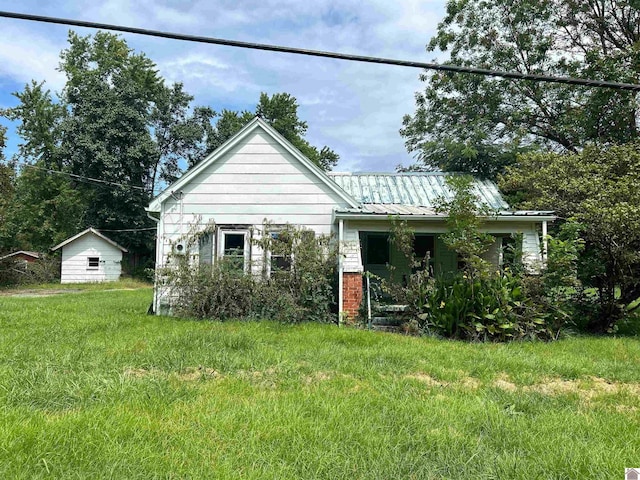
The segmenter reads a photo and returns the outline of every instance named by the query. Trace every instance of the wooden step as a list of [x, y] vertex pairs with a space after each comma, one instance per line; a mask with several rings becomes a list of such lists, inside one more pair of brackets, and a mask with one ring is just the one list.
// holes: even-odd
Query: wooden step
[[409, 305], [396, 304], [393, 304], [389, 305], [379, 305], [374, 309], [379, 312], [390, 313], [400, 313], [405, 312], [409, 309]]
[[372, 325], [381, 326], [398, 326], [402, 324], [403, 320], [399, 318], [395, 317], [387, 316], [376, 316], [371, 319]]
[[404, 333], [403, 330], [401, 326], [387, 325], [373, 325], [371, 330], [377, 331], [395, 333]]

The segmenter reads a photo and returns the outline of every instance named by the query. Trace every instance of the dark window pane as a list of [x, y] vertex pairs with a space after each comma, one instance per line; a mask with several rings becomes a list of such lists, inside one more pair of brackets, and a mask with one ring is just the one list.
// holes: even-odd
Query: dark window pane
[[99, 268], [99, 257], [88, 257], [88, 267], [91, 268]]
[[371, 264], [384, 265], [388, 263], [390, 258], [388, 235], [384, 234], [377, 234], [375, 235], [368, 235], [366, 249], [367, 253], [366, 264]]
[[434, 256], [434, 237], [430, 235], [415, 235], [414, 240], [414, 252], [417, 260], [422, 261], [426, 256], [428, 251], [431, 260]]
[[224, 252], [225, 256], [230, 255], [244, 255], [245, 234], [234, 234], [226, 233], [224, 236]]
[[271, 256], [271, 270], [272, 274], [278, 271], [287, 271], [291, 269], [291, 258], [288, 256], [277, 255], [279, 256]]

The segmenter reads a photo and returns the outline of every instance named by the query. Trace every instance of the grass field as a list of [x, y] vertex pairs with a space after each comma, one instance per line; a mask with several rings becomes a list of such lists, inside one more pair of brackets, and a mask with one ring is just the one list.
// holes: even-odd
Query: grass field
[[0, 478], [327, 478], [622, 479], [625, 467], [640, 466], [640, 340], [632, 338], [573, 338], [552, 343], [470, 344], [353, 330], [314, 324], [290, 326], [273, 323], [230, 323], [200, 322], [145, 315], [152, 293], [150, 289], [95, 291], [34, 298], [0, 297]]

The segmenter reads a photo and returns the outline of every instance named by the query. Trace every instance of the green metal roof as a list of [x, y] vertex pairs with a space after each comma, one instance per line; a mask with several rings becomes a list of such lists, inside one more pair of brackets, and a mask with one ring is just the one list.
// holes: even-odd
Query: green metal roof
[[[431, 210], [436, 208], [437, 198], [451, 199], [453, 195], [445, 180], [452, 173], [437, 172], [413, 173], [336, 173], [330, 172], [329, 176], [343, 189], [362, 204], [397, 205], [424, 207]], [[501, 195], [496, 185], [492, 181], [474, 179], [474, 192], [482, 203], [494, 210], [508, 210], [509, 206]]]

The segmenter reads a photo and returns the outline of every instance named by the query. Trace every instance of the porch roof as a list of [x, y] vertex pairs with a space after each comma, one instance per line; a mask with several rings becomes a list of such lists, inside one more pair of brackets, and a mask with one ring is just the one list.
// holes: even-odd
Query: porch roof
[[[335, 218], [354, 219], [385, 219], [389, 216], [397, 216], [419, 220], [443, 220], [447, 218], [447, 213], [437, 213], [434, 208], [414, 205], [398, 204], [362, 203], [360, 207], [356, 208], [336, 208], [334, 211]], [[524, 210], [513, 211], [505, 210], [496, 210], [495, 212], [486, 216], [486, 220], [509, 221], [554, 221], [556, 218], [552, 211]]]

